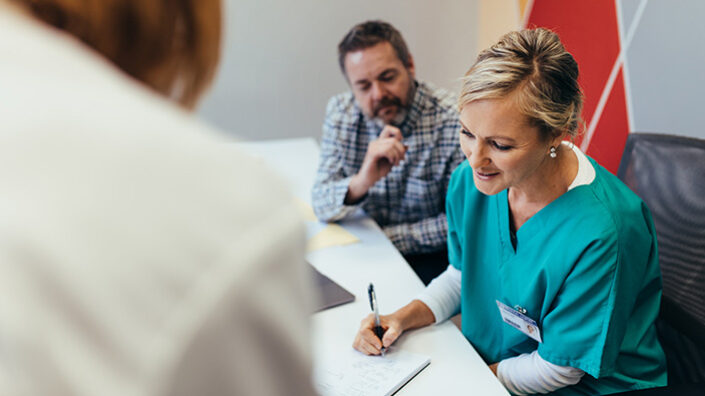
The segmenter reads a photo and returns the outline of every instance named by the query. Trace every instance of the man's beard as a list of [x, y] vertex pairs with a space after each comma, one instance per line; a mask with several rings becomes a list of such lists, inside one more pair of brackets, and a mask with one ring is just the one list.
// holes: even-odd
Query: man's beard
[[398, 111], [403, 107], [404, 107], [400, 98], [393, 96], [388, 96], [383, 98], [374, 104], [373, 111], [373, 117], [379, 117], [379, 112], [384, 108], [390, 106], [395, 106]]
[[[372, 110], [373, 119], [381, 123], [387, 124], [398, 125], [404, 120], [414, 98], [416, 87], [415, 81], [410, 78], [410, 85], [407, 91], [407, 97], [405, 101], [403, 101], [398, 97], [392, 95], [384, 97], [374, 104]], [[394, 106], [396, 109], [396, 113], [393, 119], [389, 120], [383, 120], [380, 115], [381, 110], [389, 106]]]

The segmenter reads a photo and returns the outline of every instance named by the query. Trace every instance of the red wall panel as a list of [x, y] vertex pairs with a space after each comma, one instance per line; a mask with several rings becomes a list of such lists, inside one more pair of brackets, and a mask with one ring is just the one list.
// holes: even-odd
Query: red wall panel
[[[557, 32], [568, 51], [572, 53], [578, 63], [580, 72], [579, 81], [585, 95], [583, 118], [588, 126], [591, 122], [601, 95], [611, 72], [619, 55], [620, 46], [615, 0], [574, 1], [570, 0], [535, 0], [528, 19], [528, 27], [545, 27]], [[614, 90], [619, 84], [619, 89], [624, 90], [623, 81], [621, 78], [615, 85]], [[599, 147], [596, 152], [607, 152], [611, 149]], [[600, 138], [592, 144], [609, 143]], [[613, 158], [603, 157], [613, 163]], [[578, 139], [575, 143], [580, 144], [582, 139]], [[620, 136], [629, 130], [619, 132]]]
[[621, 67], [608, 98], [589, 145], [587, 153], [603, 166], [616, 175], [618, 169], [622, 154], [629, 132], [629, 127], [623, 73]]

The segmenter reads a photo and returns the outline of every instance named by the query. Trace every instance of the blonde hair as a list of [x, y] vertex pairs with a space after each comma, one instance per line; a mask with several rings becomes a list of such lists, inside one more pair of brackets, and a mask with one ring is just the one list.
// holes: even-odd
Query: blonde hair
[[463, 77], [461, 92], [458, 103], [459, 110], [469, 103], [480, 99], [502, 99], [516, 92], [515, 98], [521, 112], [528, 117], [530, 125], [537, 127], [544, 139], [552, 139], [565, 133], [573, 138], [578, 135], [579, 128], [582, 124], [581, 113], [583, 101], [583, 96], [578, 83], [578, 66], [572, 55], [566, 51], [557, 34], [543, 28], [510, 32], [506, 34], [494, 45], [480, 53], [475, 63]]
[[36, 18], [75, 36], [110, 60], [126, 73], [166, 96], [176, 100], [186, 107], [193, 107], [213, 78], [220, 55], [221, 25], [221, 0], [13, 0], [17, 4], [29, 9]]

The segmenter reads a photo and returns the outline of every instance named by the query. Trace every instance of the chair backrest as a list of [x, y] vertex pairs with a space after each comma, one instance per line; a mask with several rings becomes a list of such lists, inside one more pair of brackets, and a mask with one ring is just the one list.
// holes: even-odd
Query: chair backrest
[[659, 258], [663, 280], [663, 296], [660, 316], [657, 325], [660, 339], [667, 354], [670, 384], [705, 381], [705, 140], [657, 134], [631, 133], [628, 138], [617, 176], [646, 202], [653, 216], [657, 235]]

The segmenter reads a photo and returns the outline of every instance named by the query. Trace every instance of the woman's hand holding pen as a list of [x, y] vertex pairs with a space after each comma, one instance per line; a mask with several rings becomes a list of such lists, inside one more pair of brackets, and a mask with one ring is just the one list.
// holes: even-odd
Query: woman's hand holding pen
[[362, 320], [360, 328], [354, 340], [353, 347], [359, 351], [369, 355], [377, 355], [381, 354], [382, 347], [387, 348], [395, 341], [403, 331], [401, 322], [394, 314], [388, 315], [380, 315], [380, 325], [384, 331], [384, 334], [381, 341], [374, 331], [375, 325], [376, 327], [374, 314], [370, 314]]
[[357, 350], [368, 355], [380, 355], [382, 347], [387, 348], [394, 343], [397, 339], [404, 331], [429, 325], [435, 323], [435, 318], [431, 310], [422, 302], [418, 300], [414, 300], [390, 315], [380, 315], [380, 326], [384, 329], [384, 334], [381, 341], [374, 332], [375, 322], [374, 314], [370, 314], [362, 320], [360, 328], [353, 342], [353, 347]]

